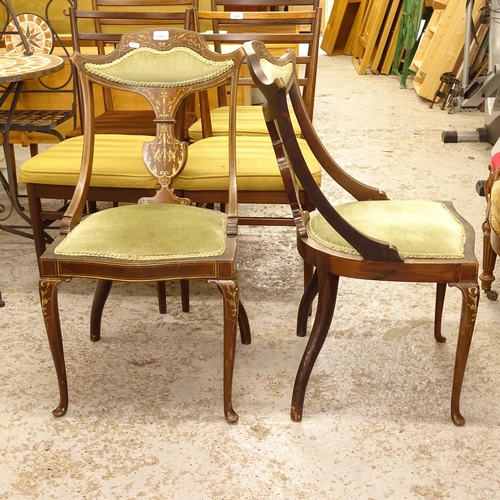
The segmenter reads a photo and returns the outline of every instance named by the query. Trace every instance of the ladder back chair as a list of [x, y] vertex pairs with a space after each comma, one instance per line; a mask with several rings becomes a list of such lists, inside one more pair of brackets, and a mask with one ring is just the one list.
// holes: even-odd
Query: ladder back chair
[[[211, 51], [201, 36], [195, 32], [177, 29], [161, 30], [149, 29], [124, 35], [116, 50], [108, 55], [86, 56], [76, 52], [71, 56], [76, 69], [86, 119], [84, 123], [84, 142], [80, 173], [76, 190], [62, 221], [60, 235], [40, 258], [41, 275], [39, 285], [42, 310], [59, 383], [60, 401], [53, 413], [57, 416], [65, 415], [68, 405], [67, 382], [57, 298], [58, 285], [75, 277], [98, 279], [101, 293], [99, 318], [112, 281], [141, 282], [200, 278], [216, 284], [223, 296], [223, 330], [224, 413], [228, 423], [237, 422], [238, 416], [232, 405], [232, 382], [238, 322], [243, 343], [250, 344], [250, 332], [247, 318], [240, 301], [236, 268], [237, 234], [238, 230], [235, 147], [236, 106], [231, 104], [228, 158], [230, 185], [230, 198], [227, 214], [193, 206], [189, 199], [177, 197], [171, 188], [171, 182], [184, 168], [188, 153], [187, 143], [176, 139], [174, 130], [176, 111], [185, 96], [226, 82], [236, 92], [237, 76], [244, 54], [241, 48], [225, 56]], [[146, 98], [155, 111], [156, 135], [142, 145], [143, 165], [159, 184], [154, 196], [141, 199], [137, 203], [108, 209], [82, 217], [93, 168], [95, 141], [93, 85], [138, 93]], [[101, 334], [90, 338], [97, 342]], [[173, 66], [177, 71], [164, 71]]]
[[[129, 32], [152, 27], [194, 29], [196, 28], [193, 11], [198, 5], [198, 0], [92, 0], [92, 10], [73, 9], [70, 17], [73, 45], [74, 50], [87, 52], [93, 50], [100, 54], [105, 54], [116, 47], [122, 35]], [[96, 116], [96, 130], [98, 134], [119, 133], [130, 135], [155, 135], [154, 115], [150, 109], [130, 109], [123, 94], [115, 95], [106, 87], [102, 92], [102, 112]], [[191, 122], [185, 123], [186, 110], [184, 105], [180, 108], [177, 127], [178, 134], [183, 138], [187, 137], [187, 127]], [[81, 134], [83, 129], [79, 126], [67, 134], [71, 138]], [[139, 99], [135, 106], [141, 107], [142, 103]], [[190, 116], [193, 122], [194, 108]]]
[[[204, 33], [205, 40], [218, 51], [223, 52], [235, 46], [240, 46], [251, 38], [258, 38], [274, 46], [279, 45], [283, 48], [304, 43], [310, 47], [309, 67], [312, 80], [316, 71], [320, 13], [319, 9], [315, 11], [280, 12], [242, 12], [243, 19], [239, 21], [240, 27], [245, 27], [245, 32]], [[284, 205], [288, 202], [271, 145], [266, 135], [237, 135], [238, 153], [238, 182], [239, 202], [246, 204]], [[213, 135], [211, 144], [197, 141], [190, 145], [190, 159], [184, 171], [174, 180], [173, 187], [183, 196], [187, 196], [197, 203], [226, 203], [228, 182], [224, 168], [214, 168], [208, 172], [203, 167], [204, 159], [219, 157], [226, 146], [225, 134], [215, 135], [213, 123], [217, 120], [212, 113], [202, 112], [202, 124], [209, 122], [201, 137]], [[261, 225], [293, 225], [292, 218], [285, 216], [261, 216], [240, 216], [240, 224]], [[215, 22], [230, 21], [235, 12], [197, 12], [200, 24], [203, 19]], [[310, 160], [310, 166], [317, 183], [321, 183], [321, 170], [304, 140], [298, 139], [306, 155]], [[305, 191], [301, 190], [301, 202], [309, 209], [313, 209], [308, 203]], [[299, 26], [309, 25], [309, 32], [298, 32]], [[199, 181], [197, 173], [200, 169], [204, 170], [204, 181]], [[283, 27], [283, 32], [277, 32], [277, 27]], [[250, 86], [251, 80], [248, 76], [245, 80]], [[243, 80], [239, 78], [240, 89]], [[209, 114], [208, 120], [203, 118]]]
[[[297, 60], [298, 70], [300, 74], [299, 81], [310, 118], [313, 119], [314, 99], [317, 69], [321, 15], [317, 0], [253, 0], [249, 3], [245, 0], [211, 0], [212, 11], [199, 11], [197, 16], [199, 28], [205, 35], [207, 40], [213, 43], [218, 52], [234, 44], [240, 44], [251, 39], [258, 39], [268, 44], [275, 44], [277, 52], [294, 46], [299, 54]], [[258, 106], [252, 105], [252, 91], [255, 87], [247, 71], [243, 71], [240, 80], [240, 92], [245, 102], [239, 105], [238, 114], [237, 135], [267, 136], [267, 130]], [[213, 135], [227, 135], [226, 117], [227, 113], [226, 93], [224, 89], [219, 89], [216, 106], [212, 106], [211, 112]], [[190, 141], [195, 141], [202, 137], [201, 118], [189, 128]], [[262, 11], [254, 15], [247, 11], [254, 9]], [[295, 131], [301, 133], [296, 125]], [[273, 15], [278, 12], [285, 15]]]
[[[301, 300], [297, 321], [297, 335], [306, 336], [308, 313], [314, 298], [318, 295], [317, 311], [311, 333], [296, 376], [291, 405], [291, 417], [295, 422], [302, 419], [304, 399], [309, 377], [330, 328], [335, 306], [340, 276], [369, 280], [437, 283], [434, 336], [437, 342], [444, 342], [441, 327], [446, 285], [457, 287], [462, 293], [462, 305], [455, 361], [451, 401], [451, 419], [457, 426], [465, 423], [459, 407], [461, 389], [475, 322], [479, 298], [478, 263], [474, 253], [474, 230], [454, 209], [450, 202], [414, 201], [389, 201], [385, 193], [361, 183], [342, 170], [325, 149], [312, 126], [297, 85], [295, 74], [295, 54], [290, 51], [278, 59], [272, 56], [260, 41], [245, 43], [245, 49], [253, 78], [266, 98], [263, 111], [286, 188], [297, 229], [297, 247], [301, 256], [315, 268], [315, 273]], [[329, 201], [312, 177], [293, 133], [288, 107], [289, 100], [293, 106], [303, 134], [324, 169], [334, 182], [353, 196], [355, 202], [336, 205]], [[297, 184], [299, 180], [317, 209], [313, 215], [303, 211], [297, 196]]]

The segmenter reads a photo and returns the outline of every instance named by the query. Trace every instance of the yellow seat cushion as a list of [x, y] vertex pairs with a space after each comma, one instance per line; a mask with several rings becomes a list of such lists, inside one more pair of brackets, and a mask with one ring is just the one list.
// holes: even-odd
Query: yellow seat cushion
[[[228, 191], [228, 137], [218, 137], [212, 137], [196, 142], [189, 146], [188, 153], [188, 161], [184, 169], [172, 184], [175, 189], [194, 191]], [[236, 140], [237, 175], [238, 191], [284, 191], [284, 186], [272, 145], [268, 136], [262, 137], [238, 136]], [[304, 139], [298, 139], [301, 150], [316, 182], [319, 186], [321, 182], [321, 167]]]
[[97, 212], [88, 216], [68, 234], [66, 238], [54, 249], [57, 255], [96, 257], [138, 261], [209, 257], [223, 254], [226, 247], [226, 219], [218, 212], [186, 205], [163, 204], [142, 204], [138, 205], [126, 205]]
[[[142, 151], [144, 143], [153, 140], [152, 136], [99, 134], [95, 138], [95, 147], [94, 160], [91, 181], [91, 186], [100, 187], [133, 188], [158, 189], [159, 185], [157, 179], [150, 174], [144, 165]], [[83, 136], [78, 136], [54, 145], [21, 164], [19, 178], [20, 182], [25, 183], [74, 186], [77, 182], [80, 170], [83, 145]]]
[[[379, 201], [352, 202], [334, 207], [344, 219], [361, 232], [373, 238], [390, 243], [396, 247], [403, 258], [448, 259], [456, 259], [463, 258], [466, 235], [462, 224], [443, 203], [427, 201], [395, 201], [387, 200]], [[333, 250], [353, 255], [359, 255], [357, 251], [331, 227], [320, 213], [309, 220], [307, 229], [310, 237], [319, 243]]]
[[[237, 135], [262, 136], [268, 137], [268, 132], [261, 106], [238, 106], [237, 111]], [[230, 109], [226, 106], [213, 109], [211, 113], [212, 130], [214, 136], [228, 136], [228, 111]], [[199, 141], [202, 137], [202, 133], [201, 120], [197, 120], [189, 129], [189, 137], [191, 141]], [[290, 113], [294, 130], [296, 135], [300, 137], [300, 127], [295, 116], [291, 108]]]
[[491, 190], [490, 201], [490, 210], [491, 226], [494, 231], [500, 236], [500, 182], [494, 182]]

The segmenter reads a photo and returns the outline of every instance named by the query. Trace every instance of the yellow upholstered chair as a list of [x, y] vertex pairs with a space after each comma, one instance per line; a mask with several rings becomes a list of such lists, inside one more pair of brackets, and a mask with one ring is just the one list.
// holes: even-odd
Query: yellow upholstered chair
[[[219, 51], [233, 43], [237, 44], [252, 39], [263, 40], [274, 51], [281, 53], [287, 48], [293, 48], [300, 53], [297, 59], [299, 82], [306, 107], [312, 120], [313, 116], [318, 58], [318, 50], [321, 25], [321, 9], [318, 16], [313, 14], [319, 9], [319, 0], [259, 0], [258, 2], [245, 0], [211, 0], [211, 12], [202, 11], [197, 13], [199, 28]], [[255, 100], [259, 105], [261, 101], [247, 71], [243, 69], [240, 79], [240, 100], [237, 116], [237, 135], [267, 136], [267, 129], [258, 105], [253, 105]], [[211, 113], [212, 135], [227, 135], [227, 110], [226, 93], [221, 91], [212, 105]], [[189, 136], [192, 141], [200, 139], [202, 135], [201, 119], [189, 128]], [[291, 109], [291, 114], [296, 133], [300, 135], [300, 130]], [[211, 32], [230, 36], [212, 37]], [[307, 17], [300, 20], [301, 12], [308, 12]], [[268, 13], [289, 12], [283, 15], [265, 14]]]
[[482, 272], [480, 276], [481, 286], [489, 300], [498, 300], [498, 292], [490, 287], [496, 278], [493, 273], [497, 257], [500, 252], [500, 181], [500, 151], [493, 154], [490, 166], [490, 173], [484, 187], [484, 191], [486, 202], [486, 218], [482, 225], [483, 235], [483, 251]]
[[[319, 139], [310, 121], [298, 88], [294, 71], [295, 55], [290, 51], [281, 58], [274, 58], [260, 41], [245, 43], [245, 49], [254, 80], [266, 98], [264, 114], [286, 188], [297, 229], [297, 245], [299, 253], [315, 270], [314, 276], [304, 294], [299, 307], [297, 325], [297, 335], [306, 336], [308, 314], [314, 297], [318, 294], [318, 304], [314, 324], [297, 373], [291, 404], [291, 416], [294, 421], [302, 420], [304, 397], [311, 372], [329, 331], [335, 307], [340, 276], [368, 280], [380, 281], [437, 283], [434, 336], [438, 343], [446, 340], [440, 332], [446, 285], [457, 287], [462, 293], [462, 307], [456, 352], [451, 403], [451, 418], [456, 425], [464, 425], [459, 406], [461, 389], [475, 322], [479, 297], [478, 264], [474, 254], [474, 230], [454, 209], [451, 203], [420, 200], [390, 201], [383, 192], [363, 184], [350, 176], [331, 158]], [[294, 133], [288, 109], [288, 97], [291, 102], [305, 138], [331, 180], [353, 197], [353, 202], [341, 204], [328, 200], [311, 175]], [[316, 207], [315, 214], [304, 213], [297, 197], [297, 184], [299, 180]]]
[[[99, 279], [98, 295], [100, 314], [113, 281], [138, 282], [177, 280], [196, 278], [215, 283], [223, 295], [223, 319], [224, 413], [228, 422], [237, 422], [238, 416], [232, 405], [232, 382], [238, 322], [243, 343], [250, 343], [249, 324], [240, 302], [236, 266], [237, 240], [238, 229], [235, 150], [235, 131], [236, 111], [235, 100], [231, 107], [226, 165], [229, 171], [229, 201], [227, 214], [193, 206], [189, 199], [177, 197], [171, 188], [171, 182], [184, 168], [189, 153], [186, 143], [176, 139], [174, 130], [176, 113], [184, 97], [224, 83], [236, 92], [238, 73], [244, 54], [242, 49], [223, 55], [212, 52], [198, 33], [178, 29], [160, 30], [151, 29], [124, 35], [116, 51], [104, 56], [85, 56], [75, 51], [72, 57], [78, 77], [85, 117], [83, 151], [80, 173], [74, 196], [63, 217], [60, 235], [41, 256], [39, 289], [43, 314], [59, 383], [60, 403], [53, 413], [57, 416], [65, 415], [68, 405], [68, 391], [57, 299], [58, 285], [75, 277]], [[143, 167], [159, 186], [153, 196], [141, 199], [136, 203], [108, 209], [82, 217], [93, 174], [94, 144], [94, 116], [93, 85], [137, 93], [145, 97], [155, 111], [156, 135], [142, 145]], [[174, 67], [177, 71], [164, 71]], [[100, 334], [91, 340], [99, 340]]]

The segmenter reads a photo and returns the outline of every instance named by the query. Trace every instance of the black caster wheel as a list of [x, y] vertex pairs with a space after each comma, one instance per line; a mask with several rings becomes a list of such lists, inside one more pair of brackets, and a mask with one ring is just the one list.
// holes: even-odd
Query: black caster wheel
[[487, 298], [491, 301], [496, 301], [498, 298], [498, 292], [495, 290], [489, 289], [486, 293]]

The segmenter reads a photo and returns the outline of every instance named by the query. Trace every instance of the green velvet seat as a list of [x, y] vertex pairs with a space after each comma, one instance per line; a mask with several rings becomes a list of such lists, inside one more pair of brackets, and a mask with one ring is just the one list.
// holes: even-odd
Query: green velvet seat
[[[377, 201], [363, 201], [335, 206], [336, 211], [350, 224], [359, 231], [368, 236], [377, 240], [388, 241], [398, 249], [400, 255], [405, 258], [422, 259], [462, 259], [464, 255], [464, 247], [466, 236], [464, 226], [445, 205], [439, 202], [407, 200], [379, 200]], [[330, 249], [352, 255], [360, 255], [331, 225], [322, 214], [312, 217], [307, 226], [308, 235], [314, 240]]]
[[195, 258], [223, 255], [226, 248], [226, 220], [215, 212], [195, 207], [169, 204], [143, 204], [107, 209], [83, 220], [55, 249], [55, 254], [62, 256], [82, 256], [136, 261]]

